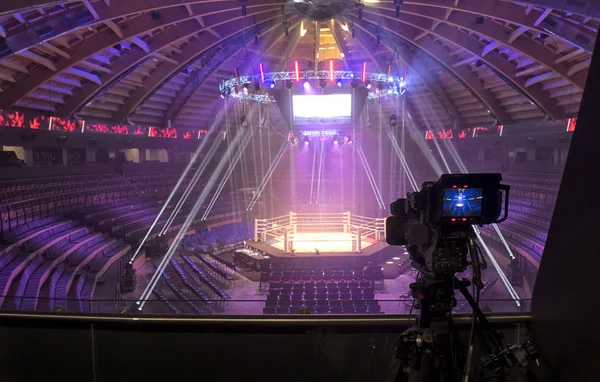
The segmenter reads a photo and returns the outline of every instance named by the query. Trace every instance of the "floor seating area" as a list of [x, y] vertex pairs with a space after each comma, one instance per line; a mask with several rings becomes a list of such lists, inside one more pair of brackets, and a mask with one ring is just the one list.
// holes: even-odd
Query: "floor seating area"
[[316, 268], [312, 269], [305, 268], [289, 270], [274, 270], [266, 273], [261, 279], [269, 280], [266, 304], [263, 314], [300, 314], [307, 311], [313, 314], [359, 314], [374, 313], [381, 314], [381, 308], [375, 297], [373, 277], [371, 272], [365, 272], [360, 268], [342, 268], [328, 269]]
[[252, 231], [250, 225], [244, 221], [239, 223], [227, 224], [209, 231], [200, 232], [193, 235], [189, 235], [185, 237], [183, 242], [184, 250], [188, 252], [212, 252], [217, 249], [239, 243], [252, 237]]
[[162, 278], [158, 283], [154, 295], [156, 301], [162, 301], [166, 311], [190, 314], [207, 314], [223, 311], [228, 306], [228, 302], [231, 298], [225, 289], [229, 284], [212, 271], [210, 266], [206, 263], [188, 256], [182, 256], [183, 263], [175, 259], [171, 259]]

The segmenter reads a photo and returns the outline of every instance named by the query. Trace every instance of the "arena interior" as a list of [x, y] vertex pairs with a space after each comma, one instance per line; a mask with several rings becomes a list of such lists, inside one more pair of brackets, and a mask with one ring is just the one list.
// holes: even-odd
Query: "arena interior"
[[[481, 306], [488, 312], [524, 312], [528, 311], [585, 85], [600, 21], [589, 7], [552, 7], [553, 1], [450, 0], [362, 1], [216, 1], [2, 0], [0, 10], [0, 311], [76, 313], [123, 313], [149, 315], [270, 315], [409, 314], [415, 305], [408, 286], [417, 276], [404, 246], [387, 246], [385, 220], [390, 214], [390, 203], [445, 173], [499, 172], [510, 189], [509, 220], [477, 229], [487, 267], [482, 277]], [[459, 297], [455, 312], [469, 312], [469, 305]]]

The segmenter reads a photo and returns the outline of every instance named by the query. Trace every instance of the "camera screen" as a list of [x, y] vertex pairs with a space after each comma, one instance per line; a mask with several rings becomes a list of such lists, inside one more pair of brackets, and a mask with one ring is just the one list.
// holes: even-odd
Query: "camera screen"
[[443, 190], [443, 217], [477, 217], [482, 215], [482, 188], [449, 188]]

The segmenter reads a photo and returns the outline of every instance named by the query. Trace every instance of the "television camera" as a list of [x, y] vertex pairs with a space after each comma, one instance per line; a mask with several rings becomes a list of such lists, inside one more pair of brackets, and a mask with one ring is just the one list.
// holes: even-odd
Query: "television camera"
[[[424, 182], [421, 189], [391, 203], [390, 208], [392, 215], [386, 219], [386, 242], [391, 245], [404, 245], [407, 249], [413, 267], [420, 271], [415, 283], [410, 284], [411, 294], [416, 301], [415, 308], [419, 309], [418, 326], [407, 329], [399, 338], [396, 356], [403, 362], [396, 381], [458, 381], [470, 373], [469, 367], [462, 369], [456, 359], [463, 358], [462, 364], [471, 365], [471, 350], [466, 358], [458, 356], [459, 350], [452, 328], [452, 310], [456, 305], [455, 290], [459, 290], [472, 308], [474, 316], [479, 322], [486, 337], [493, 346], [493, 353], [481, 359], [483, 364], [497, 373], [501, 373], [505, 367], [525, 366], [528, 359], [536, 359], [536, 352], [527, 340], [508, 349], [502, 342], [500, 335], [492, 329], [479, 307], [479, 292], [483, 287], [481, 272], [487, 265], [476, 241], [477, 235], [475, 226], [504, 222], [508, 217], [509, 186], [500, 184], [502, 178], [500, 173], [484, 174], [444, 174], [435, 182]], [[464, 272], [470, 265], [472, 269], [472, 282], [465, 278], [458, 280], [456, 273]], [[468, 286], [473, 286], [473, 294], [469, 293]]]

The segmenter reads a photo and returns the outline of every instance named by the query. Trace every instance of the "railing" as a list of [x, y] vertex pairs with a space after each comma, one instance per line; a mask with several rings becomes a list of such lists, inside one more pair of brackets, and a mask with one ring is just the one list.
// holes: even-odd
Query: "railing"
[[37, 219], [50, 216], [64, 213], [86, 207], [132, 197], [136, 195], [136, 191], [129, 187], [118, 186], [112, 189], [107, 190], [94, 194], [88, 194], [77, 192], [60, 194], [52, 196], [31, 199], [8, 204], [0, 205], [0, 233], [9, 230]]
[[[34, 313], [55, 313], [59, 315], [80, 314], [115, 314], [125, 312], [151, 316], [158, 315], [181, 315], [198, 316], [198, 307], [203, 311], [202, 316], [208, 315], [217, 316], [236, 316], [240, 317], [261, 315], [272, 316], [273, 314], [264, 314], [267, 300], [263, 299], [227, 299], [227, 304], [223, 309], [223, 299], [201, 299], [194, 297], [183, 299], [179, 297], [173, 298], [173, 294], [157, 289], [161, 295], [152, 297], [146, 304], [142, 312], [135, 309], [135, 301], [118, 299], [73, 299], [34, 297], [20, 297], [23, 306], [30, 306], [25, 301], [29, 300], [37, 302], [37, 309]], [[525, 313], [531, 310], [531, 300], [519, 300], [520, 307], [511, 299], [481, 299], [480, 306], [485, 313]], [[419, 311], [413, 307], [415, 300], [411, 299], [381, 299], [376, 296], [376, 300], [381, 308], [378, 314], [408, 317], [415, 317]], [[471, 309], [462, 297], [457, 296], [457, 308], [453, 312], [458, 315], [472, 313]], [[302, 312], [302, 317], [315, 317], [336, 316], [340, 315], [328, 312], [322, 313], [310, 309]], [[0, 312], [13, 312], [19, 314], [33, 313], [29, 310], [18, 310], [3, 308]], [[173, 274], [169, 282], [183, 290], [184, 284], [179, 284], [173, 270]], [[375, 313], [354, 313], [353, 315], [373, 316]], [[77, 309], [69, 309], [69, 307], [80, 307], [84, 307], [84, 311]], [[286, 314], [274, 314], [278, 317], [286, 317]], [[173, 312], [173, 306], [179, 313]], [[192, 292], [189, 296], [195, 296]], [[54, 309], [50, 310], [51, 305]]]

